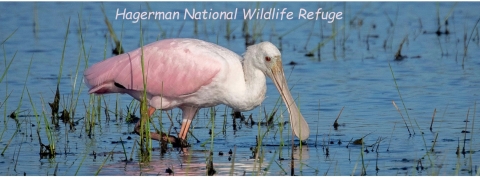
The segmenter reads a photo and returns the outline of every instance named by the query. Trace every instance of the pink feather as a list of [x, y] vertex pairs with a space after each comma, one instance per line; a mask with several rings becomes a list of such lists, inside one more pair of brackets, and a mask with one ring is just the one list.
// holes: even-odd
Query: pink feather
[[[203, 86], [208, 85], [220, 70], [221, 66], [220, 62], [214, 58], [218, 53], [210, 52], [218, 50], [207, 50], [212, 45], [203, 41], [192, 39], [168, 39], [149, 44], [143, 47], [143, 53], [147, 92], [152, 95], [161, 95], [165, 97], [176, 97], [193, 93]], [[133, 51], [113, 57], [98, 63], [85, 70], [84, 74], [85, 82], [90, 89], [89, 93], [105, 94], [108, 93], [121, 93], [122, 91], [115, 83], [119, 84], [127, 89], [132, 90], [140, 91], [144, 90], [143, 85], [142, 70], [141, 63], [142, 49], [140, 48]]]

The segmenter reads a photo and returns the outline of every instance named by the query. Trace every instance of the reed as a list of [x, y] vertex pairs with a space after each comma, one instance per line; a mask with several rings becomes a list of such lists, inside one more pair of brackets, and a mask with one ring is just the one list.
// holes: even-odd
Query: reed
[[[118, 39], [116, 34], [114, 30], [112, 25], [107, 17], [103, 4], [102, 2], [101, 9], [104, 16], [104, 21], [107, 27], [108, 27], [109, 33], [111, 37], [115, 44], [115, 47], [112, 52], [117, 55], [120, 54], [124, 53], [124, 50], [120, 40]], [[141, 23], [142, 19], [141, 21], [140, 19], [140, 25]]]
[[130, 153], [130, 157], [129, 160], [132, 161], [133, 160], [133, 156], [135, 151], [135, 149], [138, 144], [138, 140], [135, 140], [135, 144], [134, 142], [132, 149]]
[[472, 159], [475, 157], [472, 157], [472, 156], [474, 152], [472, 145], [473, 144], [472, 142], [474, 139], [474, 127], [476, 111], [476, 102], [475, 100], [474, 107], [472, 118], [472, 123], [470, 135], [471, 135], [469, 143], [470, 148], [468, 155], [469, 153], [469, 168], [470, 172], [468, 173], [473, 174], [473, 163]]
[[326, 39], [319, 43], [318, 44], [317, 46], [307, 52], [308, 53], [304, 55], [306, 56], [313, 56], [313, 54], [315, 51], [319, 51], [321, 47], [322, 47], [331, 40], [335, 39], [336, 36], [339, 30], [343, 30], [344, 27], [343, 27], [338, 30], [334, 31], [330, 36], [330, 37]]
[[80, 70], [81, 56], [83, 56], [83, 60], [87, 63], [89, 58], [89, 52], [87, 55], [87, 52], [85, 48], [85, 44], [82, 29], [82, 22], [81, 24], [82, 19], [80, 14], [78, 14], [78, 21], [79, 29], [78, 27], [79, 34], [81, 51], [77, 61], [74, 77], [72, 83], [71, 96], [70, 105], [68, 109], [70, 111], [68, 111], [72, 117], [75, 115], [76, 109], [79, 99], [82, 94], [83, 82], [80, 81], [79, 84], [77, 94], [75, 99], [75, 92], [78, 78], [79, 70]]
[[[44, 119], [45, 128], [47, 139], [49, 143], [47, 146], [48, 146], [48, 150], [49, 154], [50, 157], [54, 157], [56, 154], [56, 150], [55, 152], [56, 145], [55, 147], [56, 140], [54, 135], [54, 131], [51, 127], [48, 121], [47, 117], [45, 113], [46, 111], [44, 105], [43, 108], [42, 115]], [[40, 97], [43, 106], [44, 104], [45, 106], [44, 102], [43, 97]], [[32, 106], [33, 108], [33, 105]]]
[[[215, 105], [214, 107], [210, 107], [207, 112], [207, 116], [209, 117], [209, 120], [206, 126], [209, 130], [208, 134], [211, 136], [209, 140], [204, 142], [199, 146], [204, 147], [209, 143], [210, 143], [211, 152], [213, 152], [213, 150], [214, 144], [213, 146], [214, 138], [215, 137], [223, 133], [221, 132], [222, 131], [214, 133], [215, 121], [215, 117], [217, 114], [217, 110], [219, 109], [215, 109]], [[190, 136], [196, 139], [198, 143], [199, 142], [200, 142], [193, 134], [189, 129]]]
[[[28, 77], [30, 73], [31, 66], [33, 59], [33, 53], [32, 56], [30, 60], [30, 62], [27, 69], [27, 73], [25, 77], [25, 80], [23, 88], [21, 94], [18, 106], [17, 107], [12, 113], [9, 117], [13, 118], [18, 122], [16, 123], [19, 124], [18, 120], [16, 118], [19, 113], [19, 109], [21, 108], [24, 95], [27, 83]], [[1, 104], [0, 103], [0, 108], [6, 103], [11, 93], [12, 93], [11, 91], [8, 95], [6, 91], [6, 95], [5, 98]], [[4, 133], [7, 129], [5, 127], [0, 135], [0, 141], [2, 138]], [[5, 106], [4, 111], [4, 118], [6, 119], [6, 111], [7, 106]], [[5, 90], [8, 90], [8, 84], [5, 84], [6, 87]], [[7, 126], [7, 122], [5, 119], [4, 124], [6, 126]], [[5, 70], [5, 73], [8, 69], [9, 67], [8, 65]], [[20, 128], [19, 125], [17, 125], [17, 130]], [[13, 62], [13, 57], [12, 60]], [[1, 83], [1, 78], [0, 81]], [[5, 149], [6, 151], [6, 148]], [[2, 153], [3, 155], [3, 152]]]
[[454, 175], [457, 175], [458, 177], [458, 174], [461, 168], [459, 167], [461, 166], [460, 163], [461, 165], [460, 159], [461, 161], [460, 156], [460, 140], [458, 137], [458, 144], [456, 152], [457, 157], [455, 167]]
[[100, 116], [101, 112], [100, 113], [101, 104], [101, 100], [102, 96], [97, 96], [92, 94], [89, 96], [88, 105], [84, 103], [85, 110], [86, 110], [84, 122], [85, 126], [85, 133], [86, 131], [88, 137], [91, 138], [94, 132], [96, 121], [96, 119], [95, 118]]
[[209, 176], [213, 176], [216, 172], [216, 171], [213, 166], [213, 153], [211, 150], [207, 159], [206, 166], [206, 175]]
[[391, 142], [393, 135], [394, 129], [395, 131], [396, 124], [395, 122], [391, 133], [391, 135], [389, 141], [389, 143], [386, 151], [388, 152], [390, 147]]
[[276, 154], [280, 152], [276, 151], [275, 151], [272, 157], [265, 168], [263, 168], [263, 173], [260, 175], [267, 175], [267, 174], [269, 171], [271, 166], [276, 159], [274, 158], [276, 158]]
[[124, 143], [124, 142], [120, 136], [120, 142], [122, 146], [123, 152], [125, 159], [125, 161], [129, 161], [128, 160], [125, 148]]
[[408, 36], [407, 34], [399, 45], [399, 47], [397, 51], [394, 56], [394, 60], [399, 61], [404, 60], [402, 59], [406, 58], [406, 56], [401, 54], [402, 48], [403, 48], [403, 44], [407, 41], [408, 37]]
[[[303, 50], [306, 50], [309, 42], [311, 38], [314, 31], [315, 30], [311, 30], [308, 34], [308, 35], [307, 39], [303, 48], [305, 49]], [[317, 21], [313, 21], [311, 27], [313, 29], [314, 29], [315, 23]]]
[[[0, 103], [0, 108], [4, 106], [11, 94], [13, 92], [10, 92], [10, 94], [6, 94], [6, 95], [5, 99], [1, 102], [3, 103]], [[4, 108], [4, 127], [7, 127], [7, 120], [8, 120], [7, 118], [6, 105]], [[4, 128], [2, 131], [2, 133], [0, 135], [0, 140], [2, 140], [3, 136], [3, 135], [6, 131], [8, 129]]]
[[[31, 66], [33, 59], [33, 54], [27, 69], [27, 73], [25, 79], [24, 85], [19, 102], [18, 106], [12, 114], [13, 114], [17, 115], [22, 104], [23, 97], [24, 93], [27, 88], [26, 88], [28, 77], [30, 72]], [[17, 133], [20, 128], [20, 124], [16, 118], [16, 115], [15, 117], [11, 117], [15, 119], [17, 123], [16, 130], [15, 132], [2, 152], [1, 155], [3, 155], [5, 151], [10, 144], [11, 140], [15, 137]], [[10, 95], [7, 95], [4, 101], [0, 104], [0, 108], [2, 107], [4, 103], [6, 103]], [[2, 136], [3, 138], [3, 133], [8, 129], [4, 128], [0, 136], [0, 141], [1, 139]], [[5, 108], [4, 116], [6, 119], [6, 106]], [[5, 121], [5, 127], [7, 122], [8, 121]], [[16, 165], [18, 163], [15, 163], [15, 167]], [[8, 85], [7, 83], [6, 86]], [[22, 138], [23, 140], [23, 135]], [[20, 147], [21, 149], [21, 144]], [[18, 155], [17, 158], [18, 160]], [[6, 89], [7, 91], [7, 88]]]
[[[16, 51], [12, 57], [12, 58], [8, 63], [9, 64], [6, 64], [7, 62], [6, 53], [5, 49], [2, 43], [2, 47], [4, 55], [4, 61], [5, 65], [6, 63], [5, 68], [1, 77], [0, 78], [0, 82], [4, 81], [3, 80], [7, 75], [9, 69], [12, 63], [13, 62], [18, 51]], [[9, 38], [7, 38], [4, 42], [8, 39]]]
[[[395, 78], [393, 70], [390, 64], [389, 62], [389, 64], [390, 70], [392, 74], [392, 77], [394, 81], [395, 85], [396, 88], [402, 103], [406, 114], [411, 126], [413, 127], [413, 126], [412, 122], [408, 113], [408, 109], [407, 108], [400, 92], [400, 90]], [[424, 132], [423, 132], [415, 118], [413, 118], [415, 123], [416, 123], [417, 128], [421, 131], [421, 135], [424, 145], [425, 149], [428, 149], [427, 145], [427, 141], [425, 139]], [[430, 156], [431, 151], [426, 151], [426, 156], [427, 156], [431, 166], [435, 165], [434, 164]], [[397, 110], [400, 113], [399, 109], [398, 108], [394, 102], [392, 101]], [[412, 129], [414, 133], [415, 136], [415, 129]], [[406, 122], [405, 123], [406, 125]]]
[[[166, 38], [166, 32], [162, 27], [160, 23], [160, 21], [156, 20], [154, 21], [158, 28], [160, 35], [159, 33], [160, 38]], [[148, 11], [152, 12], [153, 11], [151, 7], [150, 8], [150, 4], [149, 2], [145, 2], [147, 7]]]
[[435, 108], [433, 113], [432, 120], [430, 126], [430, 131], [432, 131], [433, 124], [436, 111], [436, 108]]
[[[103, 97], [103, 95], [99, 95], [89, 94], [88, 106], [84, 103], [85, 110], [86, 110], [84, 122], [85, 124], [85, 133], [86, 131], [88, 137], [91, 137], [95, 127], [95, 118], [97, 117], [98, 120], [100, 120], [101, 112], [101, 101]], [[80, 37], [82, 42], [82, 50], [84, 54], [85, 68], [87, 70], [88, 66], [89, 57], [86, 57], [87, 55], [84, 48], [83, 36], [81, 33]], [[107, 49], [108, 39], [109, 38], [105, 37], [103, 58], [105, 61], [107, 54]], [[80, 94], [80, 91], [81, 87], [80, 87], [79, 92]]]
[[105, 119], [105, 123], [108, 125], [110, 121], [110, 116], [109, 112], [112, 112], [110, 111], [109, 110], [108, 105], [105, 99], [103, 100], [104, 102], [104, 106], [105, 104], [104, 109]]
[[141, 141], [140, 139], [140, 149], [143, 155], [145, 152], [146, 154], [149, 158], [147, 159], [150, 159], [152, 150], [152, 143], [150, 131], [149, 129], [150, 125], [150, 116], [148, 112], [147, 93], [147, 78], [145, 65], [144, 58], [143, 48], [144, 44], [143, 37], [142, 22], [141, 20], [139, 24], [140, 28], [140, 35], [141, 57], [141, 66], [143, 85], [143, 90], [142, 97], [140, 103], [140, 112], [141, 114], [140, 119], [141, 123], [140, 132]]
[[432, 152], [434, 152], [434, 149], [437, 141], [438, 135], [438, 133], [436, 133], [435, 136], [435, 138], [433, 142], [432, 146], [430, 150]]
[[116, 94], [115, 105], [115, 112], [114, 110], [115, 120], [118, 122], [121, 116], [122, 117], [123, 117], [122, 114], [123, 113], [122, 110], [119, 110], [119, 94]]
[[358, 164], [362, 157], [361, 157], [363, 152], [363, 148], [364, 147], [360, 148], [360, 154], [356, 162], [355, 163], [354, 168], [353, 166], [352, 173], [351, 172], [350, 176], [354, 176], [355, 174], [356, 169], [357, 171]]
[[195, 19], [194, 22], [194, 27], [193, 32], [195, 37], [196, 36], [197, 38], [198, 34], [198, 20]]
[[[16, 153], [16, 158], [14, 167], [14, 171], [17, 171], [17, 167], [16, 169], [17, 166], [20, 153], [20, 151], [22, 147], [23, 143], [20, 143], [18, 150]], [[23, 136], [22, 135], [21, 141], [24, 142], [25, 137]], [[17, 127], [17, 132], [20, 126], [18, 124]], [[4, 153], [2, 151], [2, 157]]]
[[214, 106], [212, 107], [210, 107], [210, 118], [209, 116], [211, 125], [210, 134], [210, 152], [213, 152], [214, 151], [213, 147], [214, 149], [214, 145], [213, 142], [214, 144], [215, 131], [214, 133], [215, 127], [215, 120], [216, 110]]
[[107, 160], [113, 156], [113, 151], [115, 150], [116, 146], [116, 144], [114, 147], [108, 154], [105, 158], [103, 162], [100, 166], [95, 173], [95, 176], [98, 176], [103, 167], [106, 163]]
[[284, 160], [284, 158], [282, 158], [282, 154], [283, 154], [282, 152], [283, 146], [286, 146], [285, 141], [283, 137], [284, 125], [284, 119], [283, 112], [280, 110], [281, 113], [279, 117], [279, 134], [280, 138], [279, 147], [278, 152], [279, 150], [278, 156], [278, 160]]
[[[7, 74], [10, 67], [13, 62], [18, 51], [16, 51], [8, 63], [7, 65], [7, 61], [6, 52], [5, 50], [4, 43], [15, 33], [18, 28], [8, 36], [1, 44], [4, 55], [3, 55], [5, 66], [5, 68], [1, 77], [0, 78], [0, 83], [2, 82], [5, 77], [7, 77]], [[10, 95], [5, 92], [5, 98], [1, 104], [0, 105], [0, 109], [3, 105], [4, 107], [4, 125], [6, 128], [7, 124], [7, 102]], [[3, 134], [6, 130], [5, 128], [0, 135], [0, 140], [2, 139], [3, 135]], [[5, 90], [8, 90], [8, 83], [6, 83], [5, 86]]]
[[10, 145], [12, 141], [16, 136], [19, 131], [18, 131], [20, 127], [20, 124], [18, 122], [17, 120], [16, 129], [12, 136], [8, 142], [5, 146], [5, 147], [0, 154], [0, 155], [4, 156], [4, 154], [7, 149]]
[[222, 131], [220, 132], [222, 132], [224, 136], [226, 136], [227, 120], [228, 111], [227, 113], [228, 110], [226, 109], [228, 109], [226, 105], [225, 107], [223, 116], [224, 118], [222, 127]]
[[[86, 158], [88, 154], [86, 153], [82, 153], [84, 154], [82, 159], [79, 164], [77, 170], [75, 172], [74, 176], [77, 176], [79, 171], [82, 166], [84, 161]], [[88, 150], [84, 152], [87, 152], [89, 151], [89, 148], [86, 149]]]
[[[390, 35], [390, 43], [388, 47], [389, 48], [391, 49], [393, 45], [394, 38], [396, 26], [396, 24], [399, 14], [398, 16], [399, 10], [399, 9], [397, 6], [395, 17], [393, 21], [390, 19], [389, 19], [390, 21], [391, 33], [389, 33]], [[385, 11], [385, 13], [387, 16], [388, 18], [388, 15]], [[388, 41], [388, 38], [387, 39]]]
[[[28, 87], [26, 90], [29, 97], [30, 101], [33, 111], [37, 124], [37, 134], [39, 139], [40, 149], [40, 155], [48, 154], [50, 157], [54, 157], [55, 155], [55, 142], [54, 138], [44, 111], [42, 111], [42, 115], [44, 119], [45, 126], [45, 130], [47, 135], [47, 138], [50, 144], [45, 146], [42, 142], [41, 140], [40, 131], [40, 124], [41, 126], [39, 115], [34, 104], [34, 102], [32, 98], [28, 89]], [[41, 100], [43, 104], [43, 97]], [[46, 150], [45, 151], [42, 149], [46, 148]]]
[[231, 24], [231, 20], [227, 20], [226, 22], [226, 26], [225, 31], [226, 29], [226, 34], [225, 36], [227, 40], [227, 41], [234, 37], [233, 35], [232, 37], [232, 34], [235, 29], [236, 28], [232, 29]]
[[409, 133], [409, 136], [413, 136], [412, 135], [409, 128], [408, 124], [406, 122], [404, 117], [403, 116], [403, 115], [398, 107], [393, 100], [392, 103], [397, 111], [398, 111], [401, 116], [403, 121], [404, 121], [406, 127]]
[[214, 131], [215, 127], [215, 118], [216, 112], [215, 107], [210, 107], [210, 121], [212, 125], [210, 131], [210, 146], [209, 155], [207, 156], [206, 163], [206, 170], [207, 168], [206, 175], [209, 176], [213, 176], [216, 172], [213, 165], [213, 161], [214, 143], [214, 139], [215, 135]]
[[59, 86], [61, 77], [62, 75], [64, 61], [65, 55], [65, 51], [66, 49], [68, 36], [69, 32], [70, 22], [70, 17], [67, 24], [66, 32], [64, 40], [64, 44], [62, 53], [61, 58], [60, 64], [58, 77], [57, 82], [57, 87]]
[[468, 132], [468, 130], [467, 132], [469, 119], [470, 108], [468, 108], [465, 122], [465, 127], [463, 131], [461, 132], [464, 134], [463, 145], [462, 152], [461, 152], [464, 156], [466, 153], [465, 149], [466, 143], [466, 136]]
[[468, 48], [474, 32], [475, 31], [479, 32], [478, 31], [477, 26], [480, 21], [480, 17], [476, 22], [468, 38], [468, 40], [466, 39], [466, 35], [465, 33], [464, 44], [464, 53], [462, 61], [462, 67], [464, 66], [464, 62], [468, 52]]
[[279, 161], [275, 161], [278, 166], [283, 173], [283, 175], [287, 175], [288, 174], [286, 170], [281, 166], [282, 165], [277, 162]]
[[366, 170], [364, 157], [364, 153], [363, 148], [364, 148], [364, 144], [362, 142], [362, 148], [360, 149], [360, 153], [362, 166], [362, 170], [360, 175], [362, 176], [366, 176], [367, 175]]
[[[393, 70], [390, 64], [389, 62], [389, 64], [390, 70], [392, 74], [393, 79], [395, 84], [396, 89], [399, 95], [400, 99], [402, 103], [406, 114], [409, 121], [410, 121], [410, 125], [412, 125], [413, 126], [411, 122], [410, 117], [408, 113], [408, 110], [405, 105], [401, 94], [400, 91], [399, 87], [396, 81], [396, 78], [395, 78]], [[396, 107], [396, 105], [392, 100], [392, 102], [397, 109], [399, 112], [401, 114], [398, 108], [399, 107]], [[413, 130], [413, 134], [415, 135], [415, 131], [416, 130], [412, 129]], [[406, 125], [406, 121], [404, 119], [404, 121]], [[409, 130], [410, 135], [413, 135], [410, 132]], [[408, 125], [407, 128], [408, 130]], [[402, 117], [403, 119], [403, 116]]]
[[[5, 52], [4, 46], [5, 42], [9, 40], [16, 32], [19, 28], [16, 28], [13, 32], [8, 35], [0, 44], [2, 47], [4, 51], [4, 57], [6, 53]], [[1, 78], [0, 80], [1, 82]]]
[[61, 56], [59, 71], [57, 80], [55, 96], [54, 95], [54, 100], [52, 103], [48, 103], [51, 108], [52, 121], [52, 125], [53, 124], [58, 127], [58, 115], [59, 109], [60, 95], [59, 91], [61, 76], [62, 78], [63, 67], [67, 42], [69, 31], [70, 23], [70, 19], [69, 17], [68, 21], [65, 35], [64, 40], [63, 50]]
[[334, 129], [337, 130], [338, 126], [339, 126], [338, 122], [338, 118], [339, 119], [341, 114], [343, 111], [344, 107], [342, 107], [342, 109], [340, 111], [333, 124]]
[[375, 169], [377, 172], [378, 175], [378, 171], [381, 169], [378, 167], [378, 165], [379, 151], [378, 151], [380, 144], [381, 140], [379, 141], [378, 142], [376, 149], [376, 160], [375, 164], [376, 168]]
[[[257, 134], [255, 139], [256, 141], [256, 146], [251, 149], [253, 152], [252, 158], [253, 157], [254, 158], [254, 162], [253, 171], [256, 172], [252, 175], [258, 175], [260, 174], [262, 170], [262, 166], [265, 156], [265, 154], [263, 146], [263, 140], [268, 132], [269, 132], [269, 129], [263, 133], [262, 132], [260, 123], [258, 123], [257, 126]], [[261, 116], [258, 116], [257, 119], [258, 122], [262, 122], [261, 121]], [[257, 115], [262, 115], [262, 111], [263, 110], [259, 109], [259, 114]]]
[[[335, 36], [331, 36], [333, 37], [332, 40], [332, 56], [334, 60], [337, 60], [337, 52], [336, 54], [337, 45], [336, 43], [337, 39], [336, 35]], [[336, 29], [336, 24], [339, 22], [335, 21], [331, 24], [332, 26], [332, 31], [336, 32], [334, 33], [337, 34], [339, 32]], [[342, 27], [341, 31], [344, 31], [342, 30], [346, 27]]]

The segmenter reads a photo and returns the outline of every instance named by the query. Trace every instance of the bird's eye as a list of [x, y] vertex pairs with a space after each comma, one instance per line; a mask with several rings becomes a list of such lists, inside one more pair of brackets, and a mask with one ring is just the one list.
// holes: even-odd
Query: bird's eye
[[272, 61], [271, 60], [271, 58], [267, 56], [266, 55], [265, 60], [268, 62]]

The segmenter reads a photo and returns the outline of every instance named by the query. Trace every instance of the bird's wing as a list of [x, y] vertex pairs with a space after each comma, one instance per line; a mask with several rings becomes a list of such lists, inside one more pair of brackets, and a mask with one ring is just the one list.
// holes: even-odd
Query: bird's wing
[[198, 40], [190, 39], [171, 39], [156, 42], [143, 47], [143, 63], [144, 69], [142, 73], [142, 49], [140, 48], [131, 52], [110, 58], [93, 66], [84, 72], [86, 84], [91, 88], [90, 93], [109, 93], [114, 92], [113, 86], [117, 87], [121, 86], [127, 89], [140, 91], [144, 90], [143, 75], [146, 79], [146, 91], [152, 95], [161, 95], [167, 97], [176, 97], [193, 93], [203, 86], [210, 84], [215, 76], [222, 68], [224, 57], [223, 53], [226, 52], [227, 56], [234, 55], [238, 55], [224, 48], [217, 45]]

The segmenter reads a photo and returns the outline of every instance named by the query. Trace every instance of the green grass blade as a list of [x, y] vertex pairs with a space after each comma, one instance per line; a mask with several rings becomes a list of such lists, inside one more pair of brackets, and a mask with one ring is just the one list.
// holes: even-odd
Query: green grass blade
[[12, 36], [14, 35], [12, 34], [16, 34], [15, 33], [18, 29], [19, 28], [15, 29], [9, 36], [8, 35], [6, 39], [4, 39], [0, 45], [2, 45]]
[[68, 22], [65, 36], [63, 49], [62, 54], [61, 60], [59, 73], [57, 82], [57, 86], [59, 85], [62, 74], [63, 69], [62, 71], [64, 61], [65, 53], [67, 42], [69, 31], [70, 21], [70, 17], [68, 21]]
[[[14, 60], [16, 55], [18, 51], [16, 51], [14, 55], [10, 61], [8, 65], [6, 65], [5, 69], [1, 77], [0, 78], [0, 82], [2, 82], [7, 73], [7, 72], [9, 69], [9, 68]], [[6, 55], [5, 57], [6, 52], [4, 48], [3, 49], [5, 62], [6, 64]]]

